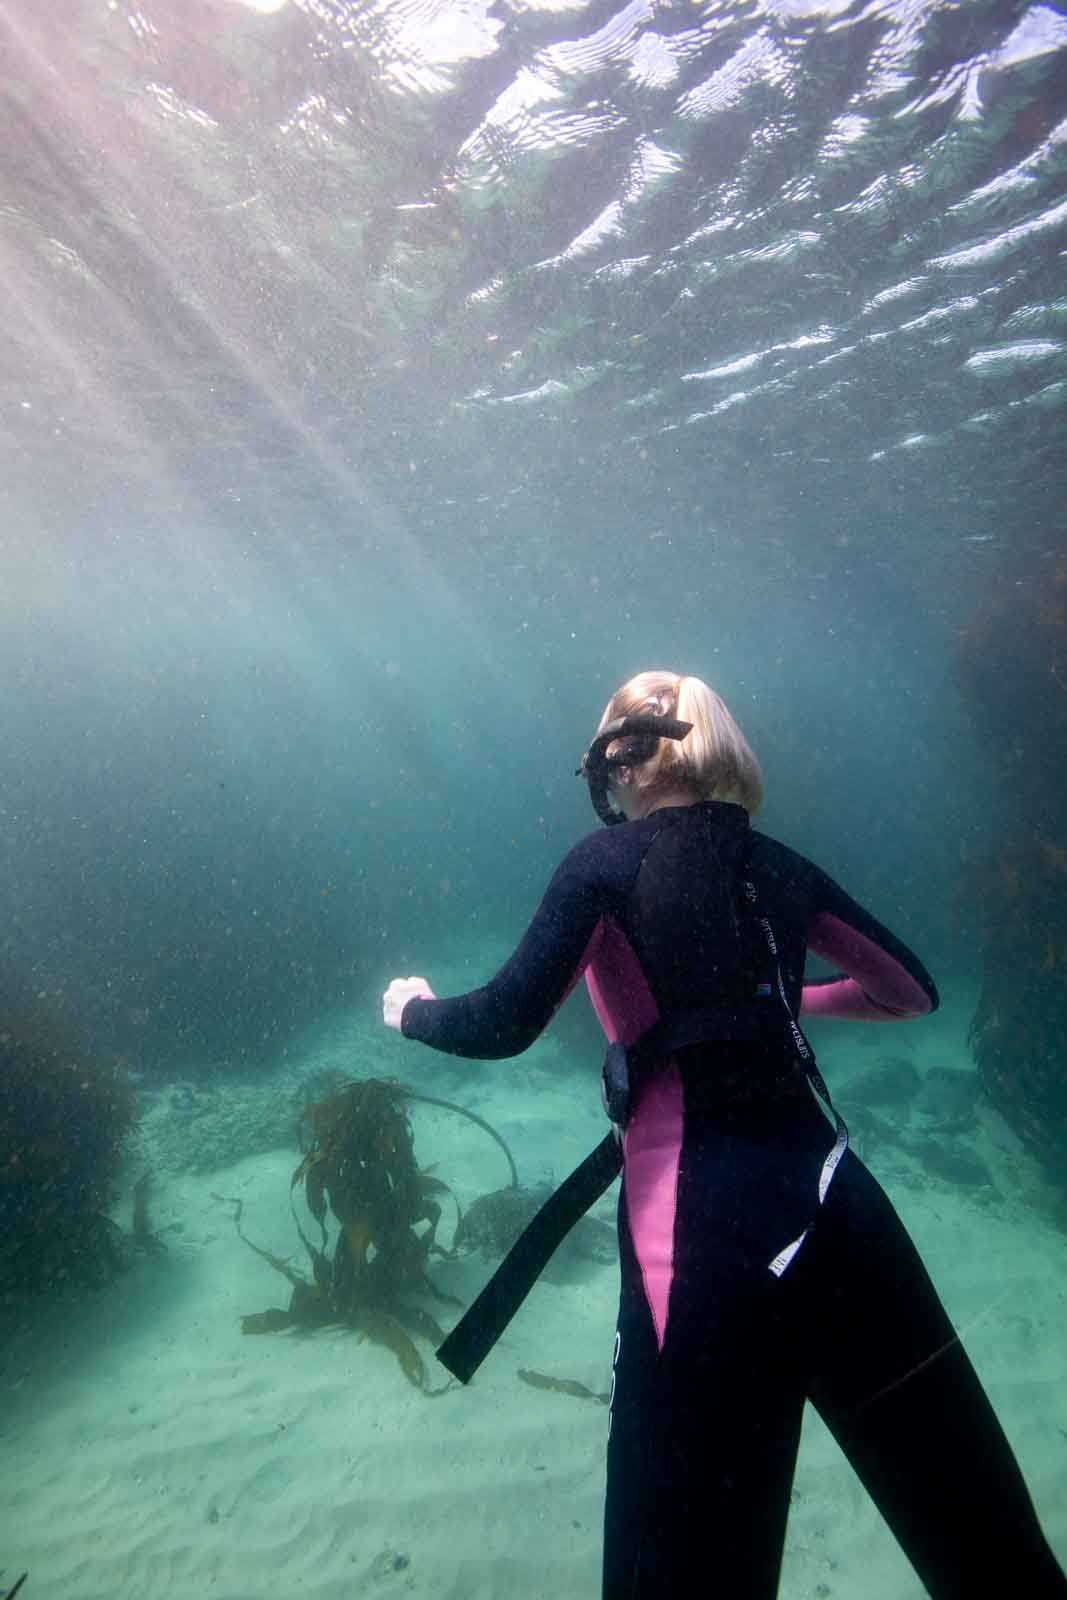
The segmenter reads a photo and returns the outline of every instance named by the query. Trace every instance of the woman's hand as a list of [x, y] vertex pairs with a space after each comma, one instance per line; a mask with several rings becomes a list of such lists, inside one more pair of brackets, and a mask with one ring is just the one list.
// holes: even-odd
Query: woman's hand
[[400, 1031], [403, 1010], [408, 1001], [416, 997], [435, 1000], [435, 995], [425, 978], [413, 976], [405, 978], [396, 978], [391, 981], [383, 997], [383, 1021], [387, 1027]]

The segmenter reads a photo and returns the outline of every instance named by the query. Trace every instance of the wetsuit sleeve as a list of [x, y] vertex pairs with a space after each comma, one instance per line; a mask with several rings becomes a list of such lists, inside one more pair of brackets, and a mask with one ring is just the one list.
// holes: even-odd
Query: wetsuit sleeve
[[804, 983], [800, 1014], [807, 1016], [876, 1021], [893, 1021], [923, 1015], [936, 1009], [940, 1001], [933, 980], [917, 957], [907, 947], [817, 868], [811, 868], [815, 905], [807, 929], [807, 947], [841, 970], [829, 980]]
[[538, 1037], [581, 974], [589, 946], [607, 906], [607, 893], [598, 880], [595, 848], [588, 839], [573, 849], [555, 874], [517, 950], [484, 987], [454, 998], [436, 1000], [412, 999], [404, 1008], [400, 1025], [404, 1036], [445, 1052], [470, 1058], [495, 1059], [520, 1054]]

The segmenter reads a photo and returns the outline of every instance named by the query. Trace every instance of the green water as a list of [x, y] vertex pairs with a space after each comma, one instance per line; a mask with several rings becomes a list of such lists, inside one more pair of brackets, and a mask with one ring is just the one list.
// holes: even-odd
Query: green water
[[[153, 1224], [169, 1244], [101, 1294], [6, 1295], [8, 1441], [27, 1471], [0, 1507], [0, 1586], [30, 1569], [25, 1599], [201, 1595], [595, 1595], [605, 1419], [599, 1407], [516, 1387], [518, 1367], [540, 1367], [603, 1389], [613, 1327], [615, 1269], [596, 1262], [539, 1289], [507, 1355], [471, 1394], [424, 1403], [383, 1350], [324, 1339], [241, 1342], [235, 1320], [283, 1291], [210, 1196], [238, 1183], [271, 1251], [299, 1251], [286, 1204], [296, 1146], [289, 1115], [314, 1072], [401, 1076], [492, 1115], [532, 1184], [561, 1177], [599, 1136], [596, 1034], [579, 996], [530, 1055], [508, 1067], [425, 1060], [377, 1026], [378, 995], [393, 975], [425, 972], [442, 993], [475, 986], [511, 951], [558, 859], [594, 822], [573, 768], [616, 684], [651, 664], [705, 676], [728, 701], [766, 768], [764, 828], [818, 861], [922, 954], [945, 995], [941, 1018], [875, 1045], [851, 1030], [816, 1040], [834, 1090], [886, 1054], [964, 1074], [984, 955], [973, 877], [1003, 834], [1031, 826], [964, 693], [958, 657], [965, 630], [1007, 595], [1051, 627], [1063, 595], [1067, 21], [1047, 5], [840, 3], [601, 5], [202, 0], [0, 0], [0, 185], [3, 826], [6, 1003], [136, 1078], [142, 1112], [111, 1212], [124, 1229], [141, 1164], [157, 1169]], [[1057, 1550], [1067, 1549], [1057, 1186], [987, 1106], [955, 1133], [900, 1103], [865, 1152], [912, 1225], [1008, 1427]], [[814, 1426], [806, 1437], [782, 1593], [913, 1600], [916, 1582], [830, 1443]], [[468, 1201], [505, 1181], [493, 1145], [419, 1111], [416, 1144]], [[1057, 723], [1020, 705], [1016, 771], [1043, 761], [1045, 795], [1061, 793]], [[459, 1299], [474, 1293], [486, 1264], [444, 1268]], [[931, 1138], [986, 1164], [938, 1169]], [[353, 1407], [351, 1440], [335, 1433], [337, 1406]]]

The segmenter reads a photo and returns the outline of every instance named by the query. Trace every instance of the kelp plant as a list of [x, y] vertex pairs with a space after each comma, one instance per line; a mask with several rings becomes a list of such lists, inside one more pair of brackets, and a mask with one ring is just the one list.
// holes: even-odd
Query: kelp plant
[[[477, 1115], [449, 1102], [421, 1095], [394, 1081], [367, 1079], [350, 1082], [304, 1110], [299, 1123], [303, 1158], [291, 1178], [290, 1197], [302, 1182], [307, 1204], [321, 1231], [321, 1248], [309, 1242], [293, 1208], [294, 1221], [311, 1263], [311, 1278], [249, 1240], [241, 1229], [242, 1202], [235, 1200], [234, 1221], [241, 1239], [290, 1281], [292, 1288], [288, 1309], [272, 1308], [242, 1317], [242, 1332], [251, 1334], [332, 1325], [348, 1326], [392, 1350], [409, 1380], [427, 1395], [438, 1395], [451, 1385], [430, 1388], [424, 1364], [411, 1335], [417, 1333], [439, 1344], [445, 1336], [433, 1316], [414, 1302], [419, 1294], [460, 1305], [436, 1287], [426, 1274], [429, 1255], [453, 1256], [435, 1237], [442, 1210], [436, 1196], [452, 1194], [445, 1183], [417, 1167], [407, 1102], [415, 1100], [450, 1108], [481, 1126], [500, 1144], [509, 1161], [513, 1185], [518, 1181], [512, 1155], [499, 1135]], [[329, 1246], [327, 1207], [340, 1227], [331, 1253]]]
[[1067, 1090], [1062, 1063], [1067, 1049], [1067, 847], [1056, 839], [1039, 833], [1009, 839], [973, 878], [972, 890], [985, 959], [980, 997], [967, 1037], [987, 1096], [1049, 1172], [1052, 1182], [1063, 1190], [1067, 1139]]
[[965, 706], [979, 738], [990, 776], [987, 800], [992, 821], [988, 859], [971, 877], [970, 898], [977, 913], [983, 960], [982, 992], [969, 1037], [985, 1094], [1044, 1164], [1053, 1183], [1063, 1192], [1067, 1183], [1067, 1090], [1063, 1062], [1067, 1046], [1067, 790], [1063, 778], [1067, 731], [1067, 560], [1053, 569], [1042, 564], [1035, 575], [993, 572], [989, 599], [962, 634], [956, 663]]
[[124, 1141], [134, 1122], [134, 1099], [129, 1079], [120, 1065], [86, 1059], [55, 1017], [6, 1001], [0, 1041], [0, 1300], [108, 1283], [126, 1263], [120, 1230], [107, 1214], [117, 1192]]

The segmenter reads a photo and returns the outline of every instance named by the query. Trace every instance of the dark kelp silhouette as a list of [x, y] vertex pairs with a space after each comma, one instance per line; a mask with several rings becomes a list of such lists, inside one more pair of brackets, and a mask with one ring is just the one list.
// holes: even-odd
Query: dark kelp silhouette
[[5, 1019], [0, 1038], [0, 1297], [96, 1286], [110, 1281], [125, 1264], [121, 1231], [106, 1213], [117, 1191], [123, 1143], [134, 1121], [134, 1101], [129, 1079], [118, 1064], [87, 1060], [56, 1018], [5, 1003]]
[[970, 877], [984, 959], [982, 988], [968, 1037], [984, 1092], [1045, 1167], [1053, 1184], [1063, 1191], [1067, 1138], [1067, 1092], [1062, 1065], [1067, 1044], [1067, 829], [1057, 837], [1041, 834], [1010, 838]]
[[1067, 560], [1019, 571], [1015, 551], [1007, 568], [991, 569], [988, 597], [960, 635], [956, 665], [965, 708], [977, 734], [990, 781], [984, 798], [991, 824], [987, 858], [964, 877], [964, 903], [976, 912], [983, 964], [982, 992], [969, 1037], [985, 1094], [1045, 1166], [1052, 1183], [1067, 1196], [1067, 1081], [1062, 1067], [1067, 1045], [1067, 788], [1063, 780], [1063, 753], [1067, 746]]
[[[407, 1101], [435, 1104], [463, 1115], [490, 1133], [506, 1154], [515, 1186], [518, 1181], [514, 1162], [504, 1140], [479, 1116], [450, 1102], [417, 1093], [392, 1080], [353, 1080], [305, 1110], [299, 1122], [303, 1159], [292, 1176], [289, 1198], [302, 1182], [307, 1204], [321, 1231], [321, 1247], [309, 1241], [292, 1207], [297, 1229], [311, 1264], [311, 1278], [248, 1239], [241, 1228], [242, 1202], [233, 1199], [235, 1227], [242, 1240], [291, 1283], [289, 1308], [272, 1308], [242, 1317], [242, 1331], [250, 1334], [333, 1325], [348, 1326], [392, 1350], [409, 1381], [427, 1395], [441, 1395], [451, 1384], [432, 1389], [412, 1333], [440, 1343], [445, 1335], [433, 1317], [414, 1301], [421, 1294], [454, 1304], [461, 1304], [435, 1287], [426, 1272], [429, 1255], [454, 1256], [435, 1240], [442, 1210], [437, 1197], [446, 1194], [460, 1211], [446, 1183], [417, 1167]], [[340, 1226], [332, 1251], [328, 1247], [327, 1208]]]

